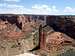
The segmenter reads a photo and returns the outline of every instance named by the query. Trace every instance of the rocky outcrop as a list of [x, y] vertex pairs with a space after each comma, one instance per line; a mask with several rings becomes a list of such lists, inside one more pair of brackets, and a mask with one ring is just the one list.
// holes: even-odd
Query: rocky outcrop
[[68, 36], [63, 33], [59, 32], [55, 32], [53, 33], [52, 33], [45, 38], [47, 38], [46, 41], [46, 47], [47, 47], [49, 51], [55, 51], [62, 50], [65, 43], [67, 45], [68, 44], [72, 44], [72, 43], [74, 40]]

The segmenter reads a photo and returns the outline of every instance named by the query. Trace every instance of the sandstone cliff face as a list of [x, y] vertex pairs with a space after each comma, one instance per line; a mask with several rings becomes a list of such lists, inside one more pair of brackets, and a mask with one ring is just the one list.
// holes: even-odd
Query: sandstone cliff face
[[7, 15], [3, 16], [5, 15], [1, 16], [0, 17], [0, 29], [3, 33], [5, 30], [5, 34], [3, 35], [10, 37], [16, 38], [20, 36], [20, 38], [23, 34], [24, 33], [31, 32], [32, 30], [31, 24], [32, 25], [34, 25], [35, 24], [33, 20], [31, 23], [28, 17], [29, 16], [20, 15], [16, 15], [18, 16], [14, 15], [10, 16], [10, 17]]
[[[29, 50], [34, 49], [32, 48], [37, 47], [35, 46], [39, 44], [37, 43], [40, 43], [41, 47], [40, 45], [41, 49], [44, 49], [44, 50], [39, 51], [42, 52], [40, 51], [44, 52], [45, 49], [45, 51], [46, 53], [46, 50], [50, 52], [56, 50], [56, 51], [63, 48], [63, 45], [65, 45], [64, 43], [68, 42], [68, 43], [72, 44], [73, 41], [75, 41], [71, 38], [70, 39], [70, 35], [72, 37], [75, 37], [75, 32], [74, 34], [75, 29], [74, 16], [72, 19], [68, 17], [58, 16], [49, 16], [45, 17], [46, 22], [45, 20], [44, 22], [44, 17], [42, 16], [35, 16], [19, 15], [0, 15], [0, 49], [1, 47], [0, 54], [2, 53], [4, 56], [7, 54], [9, 56], [10, 56], [26, 52]], [[40, 36], [41, 41], [39, 42], [39, 30], [38, 32], [40, 24], [43, 26], [44, 26], [47, 22], [47, 27], [42, 27], [44, 28], [40, 30], [41, 38]], [[7, 51], [8, 53], [8, 54], [6, 53]], [[42, 30], [44, 31], [41, 31]], [[57, 31], [59, 32], [56, 32]], [[5, 52], [2, 52], [3, 51]]]
[[[33, 21], [29, 20], [29, 17], [28, 16], [20, 15], [0, 15], [0, 53], [1, 55], [0, 56], [2, 55], [5, 56], [7, 55], [10, 56], [22, 53], [27, 51], [28, 50], [32, 49], [34, 46], [33, 42], [33, 38], [34, 38], [31, 33], [33, 30], [33, 28], [35, 24], [34, 19]], [[3, 50], [4, 52], [1, 54], [1, 53]], [[4, 50], [5, 48], [5, 52]], [[8, 51], [8, 55], [7, 53]]]

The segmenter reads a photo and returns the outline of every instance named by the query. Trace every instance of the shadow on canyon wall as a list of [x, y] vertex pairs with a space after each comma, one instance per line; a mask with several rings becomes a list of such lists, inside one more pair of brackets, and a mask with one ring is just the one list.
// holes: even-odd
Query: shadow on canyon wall
[[68, 17], [68, 18], [64, 16], [63, 15], [63, 19], [61, 16], [48, 16], [46, 21], [47, 25], [51, 26], [55, 31], [57, 31], [62, 32], [66, 34], [72, 38], [75, 39], [75, 20], [74, 22], [75, 18], [72, 18]]
[[22, 23], [19, 23], [17, 19], [19, 17], [15, 15], [16, 16], [11, 16], [9, 17], [5, 15], [1, 15], [0, 18], [0, 20], [4, 21], [8, 21], [10, 24], [14, 24], [20, 29], [22, 29]]

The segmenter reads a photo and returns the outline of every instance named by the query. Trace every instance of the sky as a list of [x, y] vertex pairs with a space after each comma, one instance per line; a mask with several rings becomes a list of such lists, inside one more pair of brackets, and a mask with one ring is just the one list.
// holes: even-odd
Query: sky
[[40, 14], [45, 15], [75, 15], [75, 0], [0, 0], [0, 14], [39, 14], [42, 15]]

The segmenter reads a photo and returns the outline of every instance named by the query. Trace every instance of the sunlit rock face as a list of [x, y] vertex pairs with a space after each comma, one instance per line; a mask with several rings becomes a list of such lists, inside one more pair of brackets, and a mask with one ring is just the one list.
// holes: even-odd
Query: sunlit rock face
[[27, 33], [32, 31], [32, 29], [31, 25], [35, 24], [33, 23], [35, 22], [29, 22], [31, 21], [29, 17], [30, 16], [18, 15], [0, 15], [0, 30], [5, 33], [4, 35], [8, 37], [11, 37], [17, 39], [15, 38], [20, 37], [26, 32]]
[[72, 44], [73, 40], [73, 39], [63, 33], [59, 32], [55, 32], [50, 34], [46, 37], [46, 46], [48, 51], [52, 52], [53, 51], [57, 51], [62, 50], [64, 45], [67, 44]]
[[[36, 43], [34, 46], [34, 37], [36, 25], [36, 23], [38, 28], [38, 22], [37, 24], [34, 20], [30, 19], [30, 16], [22, 15], [0, 15], [0, 49], [1, 47], [0, 52], [4, 51], [2, 52], [4, 53], [0, 53], [1, 55], [0, 56], [3, 55], [4, 56], [8, 55], [9, 56], [13, 56], [14, 55], [23, 53], [28, 51], [29, 50], [33, 49], [36, 45]], [[34, 34], [32, 34], [33, 31]], [[7, 52], [9, 53], [6, 53]]]

